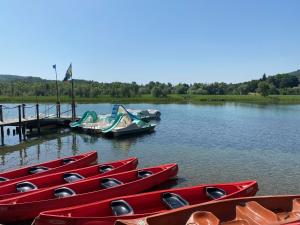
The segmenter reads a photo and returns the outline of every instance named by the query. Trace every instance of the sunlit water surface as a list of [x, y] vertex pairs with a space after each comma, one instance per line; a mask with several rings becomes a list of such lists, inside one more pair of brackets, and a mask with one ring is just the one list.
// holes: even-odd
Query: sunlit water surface
[[[154, 121], [157, 125], [155, 133], [129, 138], [111, 139], [74, 132], [67, 132], [63, 134], [46, 136], [39, 140], [32, 141], [20, 147], [6, 149], [2, 148], [0, 152], [1, 171], [53, 159], [59, 157], [78, 154], [91, 150], [96, 150], [99, 154], [101, 162], [116, 160], [134, 156], [139, 158], [139, 167], [146, 167], [166, 163], [177, 162], [180, 168], [179, 177], [176, 186], [194, 185], [204, 183], [228, 182], [251, 179], [256, 179], [259, 183], [260, 189], [259, 194], [271, 194], [300, 193], [300, 105], [261, 105], [239, 104], [205, 105], [179, 104], [129, 104], [127, 108], [143, 109], [154, 108], [160, 110], [162, 114], [161, 121]], [[99, 113], [109, 113], [112, 108], [112, 104], [79, 104], [78, 109], [78, 114], [82, 114], [86, 110], [94, 110]], [[19, 140], [11, 135], [5, 139], [7, 144], [13, 144]]]

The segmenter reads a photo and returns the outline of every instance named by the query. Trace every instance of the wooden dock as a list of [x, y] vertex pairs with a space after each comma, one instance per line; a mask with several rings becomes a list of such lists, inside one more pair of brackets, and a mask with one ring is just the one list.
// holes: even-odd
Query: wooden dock
[[[60, 122], [67, 121], [65, 120], [70, 121], [73, 119], [71, 117], [67, 116], [56, 117], [56, 115], [47, 116], [43, 114], [39, 114], [39, 118], [35, 117], [31, 117], [23, 118], [21, 120], [21, 124], [31, 124], [38, 123], [38, 119], [40, 122], [44, 122], [48, 121], [49, 123], [55, 121]], [[0, 121], [0, 126], [19, 126], [20, 121], [19, 120], [15, 118], [16, 119], [9, 119], [5, 121]]]
[[[5, 105], [0, 105], [0, 128], [1, 144], [4, 145], [4, 137], [5, 139], [4, 131], [4, 127], [15, 127], [15, 132], [19, 137], [20, 143], [22, 140], [26, 140], [26, 134], [27, 130], [32, 131], [32, 129], [37, 129], [37, 132], [40, 136], [41, 132], [40, 131], [41, 127], [55, 126], [64, 127], [68, 127], [70, 122], [78, 119], [73, 117], [76, 116], [76, 113], [73, 113], [75, 109], [70, 110], [60, 113], [60, 103], [51, 106], [51, 108], [56, 109], [56, 113], [50, 114], [48, 109], [48, 113], [40, 113], [40, 106], [39, 104], [28, 106], [24, 104], [19, 105], [11, 107], [3, 106]], [[4, 119], [3, 115], [5, 110], [9, 111], [10, 110], [17, 110], [17, 118]], [[35, 108], [35, 113], [32, 115], [26, 115], [26, 109], [31, 108]], [[72, 111], [72, 116], [67, 115], [65, 114]]]

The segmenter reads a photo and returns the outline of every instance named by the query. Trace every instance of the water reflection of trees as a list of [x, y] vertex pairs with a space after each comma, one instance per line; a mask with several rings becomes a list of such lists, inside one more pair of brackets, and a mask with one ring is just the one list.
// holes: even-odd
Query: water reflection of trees
[[40, 160], [41, 149], [40, 148], [40, 144], [38, 144], [36, 145], [37, 159]]
[[80, 150], [80, 146], [85, 143], [89, 144], [94, 145], [99, 141], [99, 138], [107, 141], [111, 144], [113, 149], [127, 151], [129, 151], [138, 141], [141, 142], [151, 134], [142, 134], [132, 137], [128, 136], [115, 138], [106, 138], [99, 135], [92, 135], [84, 133], [70, 132], [66, 132], [64, 133], [60, 133], [52, 134], [40, 137], [33, 140], [27, 141], [15, 146], [11, 146], [3, 147], [0, 152], [1, 162], [0, 160], [1, 165], [5, 166], [8, 162], [6, 160], [6, 156], [13, 154], [15, 151], [17, 154], [18, 166], [23, 166], [28, 163], [32, 164], [33, 163], [39, 162], [45, 153], [56, 154], [56, 158], [60, 158], [63, 154], [64, 150], [71, 149], [73, 155], [79, 154]]
[[[61, 151], [63, 148], [63, 138], [70, 136], [71, 136], [72, 140], [72, 146], [73, 154], [77, 154], [78, 152], [78, 144], [75, 136], [70, 135], [70, 132], [66, 132], [62, 133], [58, 133], [47, 135], [40, 137], [39, 138], [35, 137], [30, 140], [17, 145], [11, 146], [7, 146], [1, 147], [0, 155], [1, 159], [1, 165], [5, 166], [6, 164], [6, 156], [16, 152], [18, 156], [19, 157], [15, 160], [19, 160], [19, 165], [17, 166], [22, 166], [26, 163], [26, 159], [28, 156], [28, 150], [31, 149], [35, 152], [36, 156], [36, 161], [40, 160], [42, 150], [52, 152], [53, 152], [54, 149], [57, 153], [57, 158], [61, 158]], [[56, 148], [53, 148], [53, 143], [56, 139]], [[29, 163], [33, 163], [35, 162], [31, 162]]]
[[61, 156], [61, 151], [63, 147], [63, 144], [61, 136], [58, 136], [57, 139], [57, 158], [60, 158]]
[[75, 155], [79, 152], [79, 145], [77, 141], [77, 134], [73, 132], [72, 131], [71, 137], [72, 135], [72, 154]]

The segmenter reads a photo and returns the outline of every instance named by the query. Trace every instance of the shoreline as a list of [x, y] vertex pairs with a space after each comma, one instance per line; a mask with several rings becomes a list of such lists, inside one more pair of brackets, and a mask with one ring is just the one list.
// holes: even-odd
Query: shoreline
[[[186, 104], [190, 103], [195, 104], [205, 104], [230, 103], [246, 103], [269, 104], [300, 104], [300, 95], [272, 95], [264, 97], [259, 95], [185, 95], [173, 94], [166, 97], [158, 98], [153, 97], [150, 95], [145, 95], [136, 97], [120, 98], [116, 98], [108, 96], [103, 96], [95, 98], [86, 98], [76, 97], [76, 102], [81, 104], [86, 103], [141, 103], [164, 104]], [[37, 103], [35, 102], [44, 103], [56, 103], [56, 96], [40, 96], [37, 98], [34, 96], [24, 96], [26, 97], [16, 96], [11, 97], [9, 96], [0, 96], [0, 102], [5, 103]], [[61, 103], [67, 103], [71, 101], [71, 98], [64, 96], [61, 99]]]

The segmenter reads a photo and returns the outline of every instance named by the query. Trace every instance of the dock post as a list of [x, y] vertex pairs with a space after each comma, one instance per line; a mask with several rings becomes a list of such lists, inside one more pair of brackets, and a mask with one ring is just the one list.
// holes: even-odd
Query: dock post
[[4, 146], [4, 128], [2, 124], [1, 127], [1, 145]]
[[[0, 128], [0, 134], [1, 132], [0, 136], [1, 134], [1, 145], [4, 146], [4, 128], [2, 124]], [[3, 122], [3, 107], [4, 106], [0, 105], [0, 122]]]
[[37, 125], [38, 134], [40, 135], [40, 126], [39, 111], [39, 104], [36, 104], [36, 111]]
[[22, 107], [22, 118], [25, 119], [25, 106], [26, 106], [23, 102]]
[[21, 143], [22, 139], [22, 117], [21, 113], [22, 115], [21, 110], [21, 105], [18, 105], [18, 111], [19, 123], [18, 121], [19, 129], [19, 140]]
[[23, 124], [22, 130], [23, 138], [24, 142], [26, 139], [26, 134], [27, 126], [25, 112], [25, 108], [26, 106], [23, 102], [22, 107], [22, 117], [25, 121]]
[[0, 121], [3, 122], [3, 107], [4, 106], [0, 105]]

